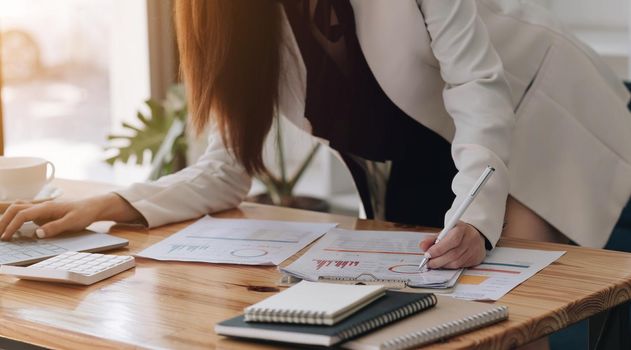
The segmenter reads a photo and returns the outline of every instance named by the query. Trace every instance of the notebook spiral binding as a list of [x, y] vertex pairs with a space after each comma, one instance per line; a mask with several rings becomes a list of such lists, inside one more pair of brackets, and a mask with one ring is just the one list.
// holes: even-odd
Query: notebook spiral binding
[[368, 321], [357, 324], [338, 334], [339, 338], [343, 340], [346, 340], [380, 327], [393, 322], [404, 318], [425, 309], [435, 306], [437, 302], [437, 297], [433, 294], [429, 294], [424, 298], [404, 307], [379, 316]]
[[453, 321], [421, 331], [415, 332], [386, 341], [383, 345], [383, 349], [390, 350], [397, 350], [410, 348], [430, 343], [454, 336], [458, 334], [471, 331], [483, 327], [487, 325], [506, 318], [508, 314], [508, 309], [505, 305], [492, 310], [470, 317]]
[[280, 310], [265, 308], [253, 309], [244, 315], [246, 322], [254, 321], [255, 322], [293, 323], [320, 324], [324, 324], [324, 318], [327, 312], [308, 310]]

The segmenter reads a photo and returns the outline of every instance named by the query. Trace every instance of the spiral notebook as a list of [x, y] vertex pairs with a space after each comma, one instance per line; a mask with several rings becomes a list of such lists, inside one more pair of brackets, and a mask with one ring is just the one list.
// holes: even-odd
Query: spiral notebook
[[245, 322], [267, 322], [313, 324], [334, 325], [375, 300], [385, 295], [385, 287], [377, 285], [345, 285], [326, 283], [319, 283], [303, 281], [254, 305], [244, 308]]
[[222, 335], [262, 340], [308, 345], [331, 346], [404, 318], [432, 307], [436, 304], [436, 297], [432, 294], [409, 293], [388, 291], [385, 295], [334, 326], [275, 323], [246, 322], [243, 315], [220, 322], [215, 327], [215, 332]]
[[359, 350], [397, 350], [417, 347], [445, 339], [502, 321], [508, 318], [508, 310], [506, 306], [462, 300], [444, 296], [438, 296], [438, 301], [435, 307], [378, 330], [372, 333], [355, 339], [343, 344], [344, 348]]

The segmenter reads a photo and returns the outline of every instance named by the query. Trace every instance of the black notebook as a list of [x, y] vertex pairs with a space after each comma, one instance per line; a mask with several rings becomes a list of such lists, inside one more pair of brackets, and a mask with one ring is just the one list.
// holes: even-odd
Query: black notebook
[[243, 315], [223, 321], [215, 326], [215, 332], [222, 335], [256, 339], [300, 344], [330, 346], [352, 338], [417, 313], [423, 310], [435, 306], [437, 299], [432, 293], [411, 293], [387, 291], [385, 296], [375, 301], [334, 326], [285, 324], [273, 323], [258, 323], [246, 322]]

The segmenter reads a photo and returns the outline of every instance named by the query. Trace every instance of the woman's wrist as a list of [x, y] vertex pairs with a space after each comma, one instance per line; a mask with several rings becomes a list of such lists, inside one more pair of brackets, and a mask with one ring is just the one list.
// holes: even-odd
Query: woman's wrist
[[116, 193], [110, 193], [89, 199], [88, 205], [94, 205], [97, 211], [95, 221], [113, 221], [123, 223], [129, 223], [144, 222], [144, 217], [128, 202]]

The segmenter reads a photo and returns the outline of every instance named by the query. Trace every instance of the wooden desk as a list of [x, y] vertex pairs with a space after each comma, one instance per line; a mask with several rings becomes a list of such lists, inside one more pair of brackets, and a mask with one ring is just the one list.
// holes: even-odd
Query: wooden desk
[[[91, 286], [85, 287], [16, 280], [10, 277], [0, 276], [0, 336], [45, 347], [62, 348], [125, 348], [230, 349], [273, 348], [268, 345], [259, 345], [227, 339], [213, 333], [213, 324], [240, 313], [245, 306], [255, 303], [277, 291], [276, 285], [279, 275], [275, 267], [252, 267], [176, 262], [160, 262], [138, 258], [136, 268]], [[585, 319], [631, 299], [631, 254], [514, 240], [501, 240], [500, 246], [568, 251], [562, 258], [506, 295], [500, 302], [509, 306], [510, 319], [506, 322], [458, 337], [430, 348], [449, 348], [507, 349], [544, 336], [578, 321]], [[318, 213], [263, 206], [245, 203], [238, 209], [220, 213], [218, 217], [301, 220], [320, 222], [339, 222], [341, 227], [355, 229], [411, 229], [392, 224]], [[149, 230], [118, 226], [112, 228], [111, 232], [130, 241], [128, 249], [116, 250], [115, 254], [133, 254], [183, 228], [190, 222]], [[111, 186], [59, 180], [68, 197], [80, 197], [112, 190]]]

